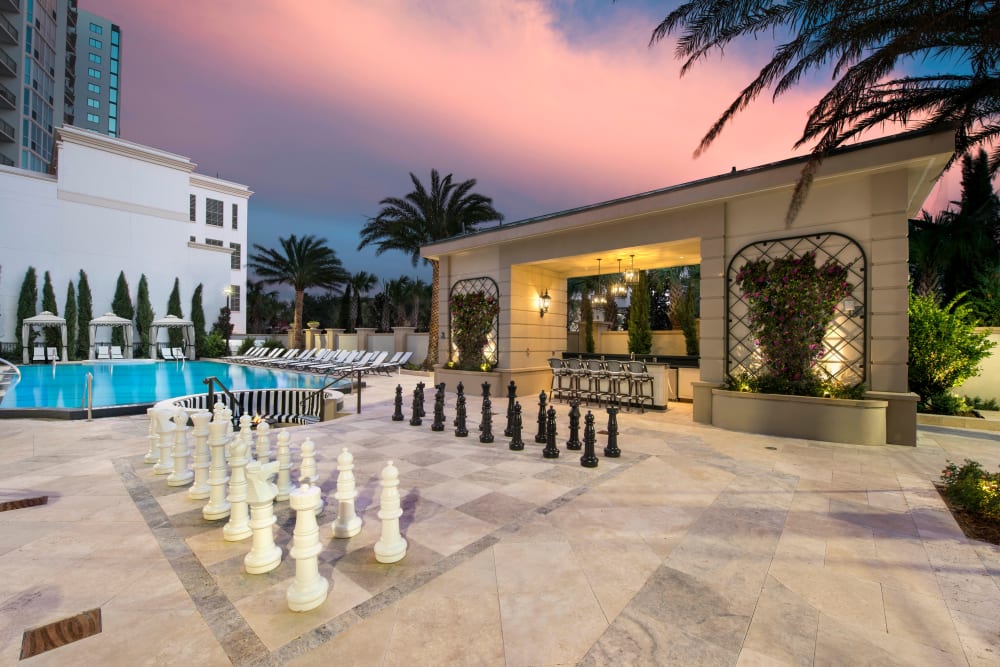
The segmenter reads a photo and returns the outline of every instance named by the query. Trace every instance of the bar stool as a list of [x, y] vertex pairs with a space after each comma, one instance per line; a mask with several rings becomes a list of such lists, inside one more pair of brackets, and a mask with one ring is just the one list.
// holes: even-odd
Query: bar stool
[[552, 378], [550, 388], [550, 398], [558, 398], [562, 399], [565, 395], [568, 389], [563, 383], [565, 378], [568, 384], [570, 375], [562, 359], [553, 357], [548, 359], [548, 363], [552, 371]]
[[569, 380], [569, 395], [572, 400], [579, 400], [582, 392], [581, 388], [582, 378], [586, 375], [586, 371], [583, 367], [580, 358], [570, 358], [564, 359], [564, 367], [567, 372]]
[[585, 370], [588, 381], [587, 399], [588, 405], [592, 397], [597, 403], [599, 408], [601, 405], [602, 399], [607, 402], [610, 398], [609, 387], [606, 385], [608, 378], [605, 362], [594, 359], [589, 359], [586, 363]]
[[[653, 384], [654, 384], [652, 375], [648, 371], [645, 362], [641, 361], [629, 361], [627, 367], [627, 372], [629, 384], [629, 401], [639, 406], [640, 412], [644, 412], [644, 402], [648, 400], [652, 409], [654, 403], [653, 395], [654, 389]], [[645, 386], [649, 384], [649, 393], [645, 394]]]
[[625, 366], [622, 362], [614, 360], [609, 360], [605, 362], [605, 370], [608, 383], [608, 395], [609, 403], [613, 401], [617, 404], [620, 410], [624, 400], [626, 407], [629, 405], [631, 383]]

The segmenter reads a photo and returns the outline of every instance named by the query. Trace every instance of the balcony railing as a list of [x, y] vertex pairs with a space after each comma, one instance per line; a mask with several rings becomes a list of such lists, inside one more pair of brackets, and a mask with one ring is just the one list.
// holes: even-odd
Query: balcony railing
[[13, 142], [16, 140], [14, 127], [0, 118], [0, 141]]
[[6, 155], [0, 154], [0, 164], [7, 166], [15, 166], [15, 162]]
[[9, 12], [15, 12], [15, 13], [20, 11], [20, 4], [19, 0], [0, 0], [0, 11]]
[[17, 44], [19, 32], [9, 20], [5, 16], [0, 16], [0, 40], [8, 44]]
[[4, 106], [9, 109], [16, 109], [17, 104], [15, 94], [8, 89], [7, 87], [0, 84], [0, 106]]
[[0, 76], [9, 77], [17, 77], [17, 61], [13, 59], [10, 55], [3, 51], [0, 51]]

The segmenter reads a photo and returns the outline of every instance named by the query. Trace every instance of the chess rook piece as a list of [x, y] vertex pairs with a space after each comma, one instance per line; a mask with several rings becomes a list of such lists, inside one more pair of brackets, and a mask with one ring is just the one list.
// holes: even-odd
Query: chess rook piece
[[362, 526], [362, 519], [356, 514], [355, 501], [357, 494], [354, 473], [353, 457], [345, 446], [337, 459], [338, 476], [335, 497], [338, 504], [337, 516], [333, 524], [333, 534], [335, 538], [350, 538], [359, 533]]
[[463, 394], [459, 394], [457, 400], [455, 426], [455, 437], [467, 437], [469, 433], [467, 429], [466, 421], [467, 415], [466, 398]]
[[227, 421], [221, 411], [217, 411], [209, 427], [208, 443], [210, 451], [210, 458], [208, 483], [209, 487], [209, 501], [203, 508], [203, 518], [212, 521], [228, 517], [230, 512], [230, 505], [226, 498], [226, 493], [229, 479], [225, 457], [225, 450], [227, 446]]
[[148, 448], [144, 458], [144, 463], [153, 464], [159, 460], [158, 439], [156, 425], [155, 408], [147, 408], [147, 415], [149, 419], [149, 425], [147, 438], [148, 442]]
[[403, 399], [403, 389], [401, 385], [397, 385], [394, 401], [394, 412], [392, 416], [392, 421], [403, 421], [405, 418], [402, 411]]
[[251, 461], [246, 467], [247, 487], [247, 498], [250, 510], [250, 519], [249, 523], [252, 533], [252, 546], [250, 552], [244, 557], [244, 566], [247, 574], [263, 574], [276, 568], [281, 563], [282, 549], [275, 544], [273, 529], [276, 519], [273, 511], [274, 499], [277, 494], [277, 486], [270, 482], [270, 477], [277, 472], [278, 462], [273, 462], [263, 465], [258, 461]]
[[[456, 391], [456, 406], [461, 399], [464, 403], [464, 385], [461, 381], [457, 384]], [[453, 423], [454, 426], [458, 427], [458, 417], [456, 413], [456, 417]]]
[[419, 417], [422, 418], [426, 416], [425, 407], [425, 388], [426, 386], [424, 382], [417, 382], [417, 393], [418, 399], [417, 403], [419, 408]]
[[172, 453], [174, 442], [173, 432], [175, 428], [172, 418], [172, 410], [162, 408], [155, 411], [156, 427], [158, 439], [159, 453], [158, 461], [153, 468], [154, 475], [163, 475], [172, 473], [174, 464]]
[[[483, 399], [482, 412], [482, 421], [479, 428], [480, 432], [479, 442], [483, 443], [491, 443], [495, 440], [492, 431], [492, 423], [491, 402], [487, 388]], [[483, 386], [488, 387], [488, 383]]]
[[444, 431], [445, 427], [444, 405], [445, 397], [444, 393], [445, 387], [445, 383], [441, 383], [437, 385], [437, 390], [435, 395], [434, 414], [434, 420], [431, 427], [431, 431]]
[[262, 465], [268, 463], [270, 459], [270, 425], [262, 418], [256, 426], [256, 431], [255, 448], [256, 458]]
[[173, 419], [174, 424], [173, 469], [167, 478], [167, 486], [183, 486], [189, 484], [193, 480], [194, 474], [188, 466], [188, 458], [190, 453], [187, 444], [187, 426], [188, 416], [185, 410], [178, 408], [174, 414]]
[[295, 561], [295, 579], [286, 592], [286, 600], [290, 610], [300, 612], [312, 610], [319, 606], [326, 600], [330, 583], [318, 573], [318, 556], [322, 549], [319, 539], [319, 531], [314, 510], [319, 500], [320, 488], [306, 484], [293, 490], [289, 498], [292, 509], [296, 511], [296, 520], [293, 532], [293, 545], [288, 553]]
[[595, 444], [596, 436], [594, 422], [594, 415], [588, 410], [585, 420], [584, 435], [584, 452], [580, 460], [581, 466], [590, 468], [597, 467], [599, 462], [595, 452]]
[[412, 426], [418, 426], [422, 425], [421, 414], [422, 409], [421, 405], [422, 397], [420, 394], [419, 386], [413, 390], [412, 409], [412, 414], [409, 423]]
[[580, 417], [579, 404], [578, 400], [573, 399], [570, 402], [571, 407], [569, 415], [569, 419], [570, 437], [566, 444], [567, 450], [581, 450], [581, 443], [579, 439], [579, 423]]
[[542, 452], [544, 458], [558, 458], [560, 451], [556, 446], [556, 412], [554, 408], [550, 407], [547, 412], [546, 435], [546, 445]]
[[512, 379], [508, 386], [508, 403], [506, 417], [506, 424], [504, 432], [504, 437], [512, 437], [513, 435], [514, 406], [516, 398], [516, 384]]
[[539, 427], [534, 439], [536, 443], [542, 444], [546, 444], [546, 395], [544, 391], [541, 391], [539, 395], [539, 411], [537, 421]]
[[[318, 486], [316, 478], [317, 474], [315, 456], [315, 444], [308, 436], [301, 446], [300, 451], [301, 456], [299, 480], [300, 484], [306, 482]], [[318, 516], [324, 509], [324, 504], [321, 496], [315, 509]]]
[[194, 500], [202, 500], [210, 497], [210, 487], [208, 483], [208, 477], [210, 462], [210, 453], [208, 444], [209, 428], [209, 423], [212, 417], [210, 412], [204, 411], [193, 414], [191, 418], [194, 425], [192, 431], [194, 442], [194, 454], [193, 459], [194, 463], [193, 482], [188, 491], [188, 497]]
[[605, 457], [614, 458], [620, 457], [621, 452], [617, 444], [618, 429], [617, 418], [618, 408], [610, 407], [606, 409], [609, 416], [607, 429], [608, 431], [608, 443], [604, 450]]
[[398, 477], [399, 472], [390, 459], [380, 473], [381, 483], [380, 508], [377, 515], [382, 522], [382, 529], [380, 537], [374, 546], [374, 552], [377, 561], [383, 563], [392, 563], [397, 562], [405, 556], [408, 542], [400, 535], [399, 524], [399, 518], [402, 513], [398, 489], [399, 481]]
[[291, 455], [289, 442], [290, 438], [289, 433], [285, 430], [281, 430], [277, 437], [277, 454], [276, 456], [278, 464], [277, 483], [278, 492], [276, 496], [276, 501], [284, 501], [288, 500], [292, 489], [291, 480]]
[[519, 402], [515, 402], [512, 429], [512, 438], [509, 444], [509, 449], [516, 451], [520, 451], [524, 449], [524, 444], [522, 437], [521, 406]]
[[223, 538], [227, 541], [239, 541], [250, 537], [252, 533], [249, 523], [249, 509], [247, 501], [247, 491], [246, 468], [249, 462], [247, 443], [245, 439], [237, 437], [232, 448], [232, 455], [230, 461], [230, 471], [229, 492], [227, 498], [230, 504], [230, 511], [229, 520], [223, 528]]

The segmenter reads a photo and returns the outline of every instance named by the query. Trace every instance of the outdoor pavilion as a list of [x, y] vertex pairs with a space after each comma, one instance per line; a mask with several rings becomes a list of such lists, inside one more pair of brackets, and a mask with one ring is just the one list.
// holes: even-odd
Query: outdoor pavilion
[[114, 313], [108, 312], [101, 316], [91, 320], [89, 324], [89, 331], [88, 358], [92, 360], [95, 359], [95, 354], [98, 329], [106, 327], [110, 328], [119, 327], [123, 328], [124, 342], [123, 356], [128, 359], [133, 358], [133, 324], [131, 320], [115, 315]]
[[168, 315], [163, 318], [153, 321], [150, 327], [150, 339], [149, 358], [154, 359], [160, 358], [157, 352], [157, 341], [160, 330], [181, 329], [183, 336], [185, 357], [190, 360], [195, 360], [195, 340], [194, 325], [191, 320], [183, 319], [173, 315]]
[[[715, 410], [732, 360], [727, 272], [743, 248], [759, 242], [832, 233], [852, 238], [863, 255], [859, 270], [864, 276], [863, 371], [870, 398], [883, 401], [884, 441], [901, 444], [916, 443], [916, 396], [907, 390], [908, 291], [908, 220], [916, 216], [954, 149], [953, 133], [920, 131], [870, 141], [836, 151], [822, 163], [803, 208], [790, 226], [786, 225], [786, 211], [806, 158], [791, 159], [458, 236], [422, 247], [421, 255], [440, 261], [439, 317], [442, 339], [440, 364], [449, 360], [449, 290], [462, 280], [489, 278], [497, 283], [501, 308], [497, 334], [499, 383], [516, 380], [519, 396], [549, 389], [548, 357], [566, 351], [567, 278], [595, 273], [595, 257], [635, 257], [635, 264], [643, 269], [701, 263], [700, 380], [694, 387], [694, 421], [722, 425], [723, 409]], [[547, 315], [539, 317], [539, 297], [547, 293], [551, 300]]]
[[29, 333], [32, 327], [44, 328], [49, 327], [59, 327], [61, 336], [61, 353], [60, 358], [64, 360], [68, 359], [67, 334], [66, 320], [48, 311], [45, 311], [35, 316], [24, 319], [22, 324], [23, 358], [23, 363], [27, 364], [31, 361], [29, 346]]

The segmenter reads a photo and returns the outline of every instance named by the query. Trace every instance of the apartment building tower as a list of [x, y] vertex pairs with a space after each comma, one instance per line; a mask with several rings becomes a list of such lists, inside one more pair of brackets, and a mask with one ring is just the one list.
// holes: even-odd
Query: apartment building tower
[[104, 18], [83, 10], [78, 11], [77, 51], [75, 75], [75, 117], [74, 124], [78, 127], [117, 137], [121, 136], [120, 129], [121, 33], [119, 26]]

